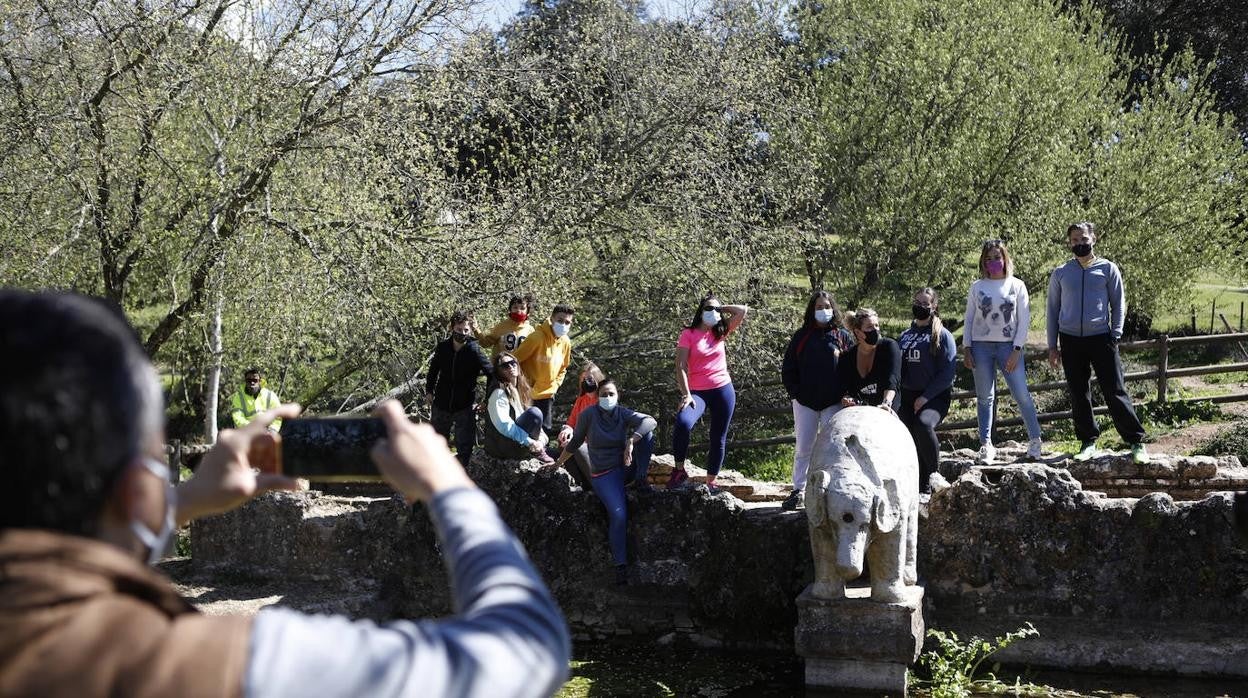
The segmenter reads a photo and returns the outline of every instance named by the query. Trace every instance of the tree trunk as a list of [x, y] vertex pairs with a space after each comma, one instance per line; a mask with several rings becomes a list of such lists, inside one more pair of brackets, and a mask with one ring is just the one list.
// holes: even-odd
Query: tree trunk
[[209, 342], [209, 369], [207, 373], [204, 400], [204, 437], [209, 444], [215, 443], [218, 433], [218, 397], [220, 393], [220, 381], [223, 357], [222, 328], [222, 319], [224, 299], [222, 285], [218, 283], [215, 293], [216, 299]]

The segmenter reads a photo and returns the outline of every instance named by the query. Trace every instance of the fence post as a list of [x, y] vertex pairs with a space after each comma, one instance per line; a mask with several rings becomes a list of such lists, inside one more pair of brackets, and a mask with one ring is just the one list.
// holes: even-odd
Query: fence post
[[1157, 387], [1158, 391], [1157, 402], [1164, 403], [1167, 399], [1167, 392], [1168, 354], [1169, 336], [1164, 333], [1159, 339], [1159, 348], [1158, 371]]
[[1214, 324], [1216, 312], [1216, 300], [1211, 302], [1211, 309], [1209, 330], [1209, 334], [1213, 334], [1215, 326]]
[[1197, 322], [1196, 309], [1194, 305], [1191, 308], [1191, 312], [1190, 317], [1192, 333], [1195, 334], [1197, 333]]
[[1240, 306], [1238, 331], [1243, 334], [1244, 328], [1244, 310], [1245, 304], [1242, 300]]

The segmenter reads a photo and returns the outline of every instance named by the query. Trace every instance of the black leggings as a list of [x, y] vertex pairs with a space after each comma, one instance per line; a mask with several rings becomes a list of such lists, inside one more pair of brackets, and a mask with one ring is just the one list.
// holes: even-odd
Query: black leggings
[[937, 469], [939, 462], [940, 446], [936, 428], [947, 415], [950, 406], [952, 389], [946, 390], [926, 402], [920, 412], [916, 415], [914, 408], [915, 399], [922, 395], [922, 391], [912, 391], [902, 388], [900, 392], [900, 403], [897, 415], [910, 432], [915, 443], [919, 465], [919, 486], [921, 492], [931, 492], [929, 478]]

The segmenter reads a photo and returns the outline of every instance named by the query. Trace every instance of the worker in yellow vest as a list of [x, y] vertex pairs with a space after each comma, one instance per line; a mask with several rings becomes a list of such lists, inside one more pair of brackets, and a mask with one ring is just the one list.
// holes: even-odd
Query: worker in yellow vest
[[[276, 393], [264, 386], [264, 377], [260, 370], [251, 367], [244, 374], [244, 384], [231, 396], [231, 417], [235, 427], [240, 428], [248, 424], [258, 413], [279, 407], [281, 403]], [[281, 425], [281, 419], [277, 419], [268, 427], [270, 431], [277, 432]]]

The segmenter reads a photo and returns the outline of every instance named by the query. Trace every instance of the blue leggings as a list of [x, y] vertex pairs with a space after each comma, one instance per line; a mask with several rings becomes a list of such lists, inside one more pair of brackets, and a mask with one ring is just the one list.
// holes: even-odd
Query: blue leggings
[[627, 564], [627, 503], [625, 493], [626, 483], [635, 479], [639, 484], [645, 481], [653, 449], [653, 434], [648, 432], [633, 448], [633, 464], [626, 467], [618, 465], [603, 473], [594, 474], [591, 478], [591, 487], [606, 509], [609, 523], [608, 538], [614, 563], [618, 565]]
[[679, 466], [687, 458], [691, 429], [709, 408], [711, 414], [709, 446], [707, 461], [707, 469], [708, 477], [715, 477], [724, 463], [727, 433], [735, 407], [735, 391], [732, 384], [729, 383], [714, 389], [692, 391], [693, 405], [680, 410], [676, 415], [672, 439], [672, 450], [675, 461]]

